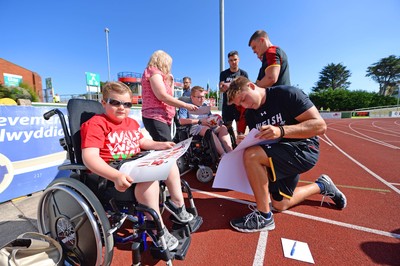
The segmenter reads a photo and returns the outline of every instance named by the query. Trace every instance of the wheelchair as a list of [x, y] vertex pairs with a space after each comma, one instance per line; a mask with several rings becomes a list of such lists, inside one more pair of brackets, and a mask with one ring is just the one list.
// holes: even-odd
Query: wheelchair
[[[198, 215], [189, 184], [181, 178], [182, 189], [190, 203], [187, 207], [187, 211], [193, 214], [194, 219], [186, 224], [179, 224], [171, 214], [172, 228], [170, 232], [180, 241], [177, 249], [169, 252], [164, 238], [159, 215], [152, 209], [135, 201], [133, 187], [122, 193], [115, 189], [112, 182], [89, 172], [82, 162], [80, 143], [80, 125], [96, 114], [100, 114], [105, 111], [98, 101], [78, 99], [70, 99], [67, 105], [68, 117], [68, 126], [63, 113], [58, 109], [52, 109], [43, 115], [46, 120], [50, 119], [53, 115], [58, 115], [64, 132], [64, 138], [60, 139], [60, 144], [67, 152], [67, 158], [71, 162], [60, 166], [59, 170], [69, 170], [71, 174], [69, 177], [55, 179], [45, 190], [39, 201], [38, 210], [38, 228], [41, 233], [46, 234], [59, 241], [63, 248], [65, 261], [72, 265], [110, 265], [112, 260], [114, 243], [131, 243], [132, 259], [132, 265], [140, 265], [142, 253], [148, 250], [153, 258], [165, 261], [167, 265], [171, 265], [174, 259], [183, 260], [188, 252], [191, 240], [191, 234], [197, 230], [203, 222], [202, 217]], [[133, 233], [125, 237], [121, 237], [118, 231], [127, 221], [131, 221]], [[164, 183], [160, 181], [160, 211], [163, 211], [163, 204], [169, 195]], [[147, 235], [161, 244], [147, 244]], [[145, 214], [151, 215], [152, 219], [145, 219]]]
[[[211, 129], [208, 129], [203, 137], [199, 135], [193, 136], [191, 144], [186, 152], [183, 156], [178, 159], [178, 167], [182, 174], [183, 173], [197, 168], [196, 175], [197, 180], [203, 183], [206, 183], [212, 180], [214, 173], [217, 169], [219, 161], [219, 155], [217, 152], [214, 141], [212, 137], [212, 133]], [[177, 143], [190, 137], [190, 125], [180, 125], [178, 121], [177, 125], [174, 140]]]

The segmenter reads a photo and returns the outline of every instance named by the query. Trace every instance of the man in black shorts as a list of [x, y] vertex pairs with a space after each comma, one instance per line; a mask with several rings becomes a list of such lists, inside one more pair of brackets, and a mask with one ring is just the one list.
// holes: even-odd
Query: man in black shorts
[[303, 91], [297, 88], [289, 86], [277, 86], [265, 89], [258, 86], [243, 77], [239, 77], [232, 82], [227, 92], [228, 102], [232, 104], [240, 105], [247, 109], [246, 120], [250, 129], [256, 128], [260, 131], [256, 136], [262, 139], [278, 141], [276, 143], [249, 147], [244, 152], [243, 158], [247, 176], [255, 197], [257, 207], [252, 209], [252, 213], [241, 218], [235, 219], [230, 222], [232, 227], [241, 232], [255, 232], [275, 229], [275, 224], [269, 204], [270, 193], [272, 205], [278, 211], [285, 210], [301, 202], [311, 195], [320, 194], [330, 197], [339, 209], [345, 208], [347, 201], [345, 195], [339, 190], [328, 176], [323, 174], [312, 184], [297, 187], [300, 174], [309, 170], [316, 164], [319, 156], [319, 144], [317, 136], [325, 133], [327, 126], [314, 105]]

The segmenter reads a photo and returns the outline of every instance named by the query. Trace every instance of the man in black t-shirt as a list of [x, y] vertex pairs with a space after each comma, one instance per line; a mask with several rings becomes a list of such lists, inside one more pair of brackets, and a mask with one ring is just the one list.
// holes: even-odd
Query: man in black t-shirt
[[275, 229], [275, 224], [268, 200], [271, 196], [272, 206], [279, 211], [285, 210], [299, 203], [311, 195], [320, 194], [330, 197], [339, 209], [345, 208], [347, 201], [345, 195], [338, 189], [330, 178], [324, 174], [319, 177], [315, 183], [297, 187], [300, 174], [313, 168], [319, 158], [319, 144], [317, 136], [325, 133], [327, 127], [325, 122], [314, 105], [303, 91], [297, 88], [289, 86], [276, 86], [265, 89], [260, 87], [243, 77], [239, 77], [232, 82], [227, 92], [228, 102], [247, 108], [246, 120], [250, 129], [257, 128], [260, 132], [255, 136], [261, 139], [270, 140], [272, 143], [253, 146], [246, 149], [243, 154], [244, 165], [249, 182], [254, 194], [257, 206], [250, 215], [231, 221], [231, 226], [240, 232], [255, 232]]
[[231, 128], [233, 120], [236, 120], [237, 130], [238, 134], [244, 134], [246, 129], [246, 123], [244, 115], [246, 109], [239, 107], [241, 106], [229, 105], [227, 104], [227, 100], [226, 91], [229, 87], [230, 82], [234, 80], [236, 77], [243, 76], [248, 78], [247, 72], [239, 68], [239, 55], [237, 51], [232, 51], [228, 53], [228, 62], [230, 67], [220, 73], [220, 81], [219, 88], [220, 86], [220, 91], [224, 92], [223, 95], [222, 114], [222, 118], [225, 124], [229, 128]]

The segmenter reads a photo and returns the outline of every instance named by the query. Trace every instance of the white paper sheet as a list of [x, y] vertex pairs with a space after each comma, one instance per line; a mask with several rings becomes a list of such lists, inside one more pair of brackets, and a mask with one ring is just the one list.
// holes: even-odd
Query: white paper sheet
[[[307, 243], [294, 240], [287, 239], [285, 238], [281, 238], [282, 245], [283, 251], [285, 257], [297, 260], [314, 264], [314, 261], [311, 252]], [[295, 247], [293, 250], [294, 243], [296, 243]]]
[[193, 111], [189, 111], [189, 114], [202, 115], [209, 114], [211, 110], [211, 106], [199, 106], [199, 108], [198, 109]]
[[229, 189], [252, 195], [253, 193], [249, 184], [243, 163], [243, 155], [244, 149], [251, 146], [258, 145], [264, 143], [274, 143], [279, 140], [264, 140], [254, 137], [259, 131], [256, 129], [252, 129], [242, 142], [231, 152], [223, 156], [219, 164], [213, 184], [212, 188], [222, 188]]
[[158, 180], [164, 180], [167, 178], [173, 164], [176, 164], [176, 160], [184, 154], [188, 148], [191, 142], [192, 138], [189, 138], [175, 145], [173, 148], [165, 150], [153, 151], [147, 155], [136, 160], [129, 161], [125, 163], [120, 167], [119, 171], [127, 174], [133, 178], [134, 183], [138, 183], [151, 181]]

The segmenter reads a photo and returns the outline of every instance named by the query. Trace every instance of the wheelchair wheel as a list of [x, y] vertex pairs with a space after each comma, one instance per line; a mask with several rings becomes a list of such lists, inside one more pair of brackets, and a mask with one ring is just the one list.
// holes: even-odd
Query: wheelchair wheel
[[77, 259], [81, 265], [110, 265], [112, 260], [114, 243], [112, 234], [109, 234], [110, 224], [105, 211], [100, 202], [89, 188], [79, 181], [71, 178], [59, 178], [52, 182], [45, 191], [39, 202], [38, 211], [38, 228], [41, 233], [47, 234], [60, 242], [66, 255]]
[[206, 183], [212, 180], [213, 176], [213, 172], [211, 168], [207, 166], [200, 166], [196, 173], [197, 180], [203, 183]]

